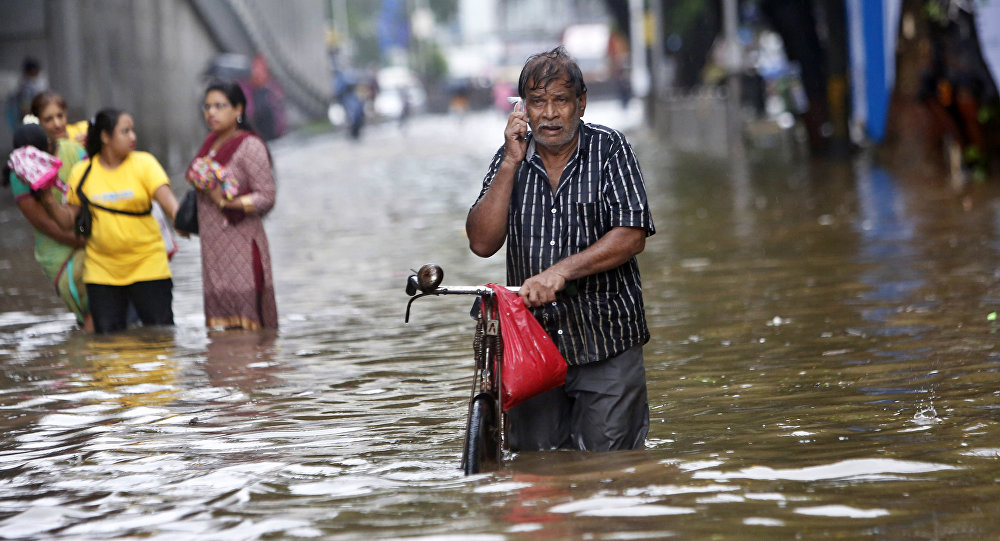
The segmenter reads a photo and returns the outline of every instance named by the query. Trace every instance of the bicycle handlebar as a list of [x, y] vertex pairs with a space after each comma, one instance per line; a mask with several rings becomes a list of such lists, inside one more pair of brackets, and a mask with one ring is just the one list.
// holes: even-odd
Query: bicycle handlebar
[[[452, 295], [464, 295], [491, 296], [495, 292], [489, 287], [484, 285], [482, 286], [461, 286], [439, 287], [412, 295], [407, 305], [404, 322], [408, 322], [409, 318], [411, 305], [416, 299], [427, 296]], [[518, 292], [521, 287], [508, 287], [509, 291]]]
[[[411, 305], [416, 299], [427, 296], [449, 295], [454, 294], [465, 295], [488, 296], [492, 297], [494, 293], [493, 289], [485, 285], [481, 286], [462, 286], [440, 287], [445, 272], [436, 264], [425, 264], [407, 278], [406, 292], [411, 298], [407, 304], [406, 313], [404, 321], [408, 322]], [[518, 293], [521, 287], [508, 287], [510, 291]]]
[[[487, 286], [451, 286], [447, 287], [438, 287], [433, 290], [421, 293], [424, 295], [445, 295], [454, 294], [477, 295], [488, 295], [493, 293], [493, 290]], [[517, 293], [520, 288], [518, 287], [507, 287], [508, 290]]]

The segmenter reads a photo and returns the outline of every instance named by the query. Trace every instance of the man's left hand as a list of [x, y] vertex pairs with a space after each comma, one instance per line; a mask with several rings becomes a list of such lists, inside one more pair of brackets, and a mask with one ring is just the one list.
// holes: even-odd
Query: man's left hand
[[566, 284], [566, 277], [551, 269], [547, 269], [541, 273], [527, 279], [521, 286], [519, 290], [519, 295], [524, 301], [526, 306], [535, 307], [556, 300], [556, 294], [564, 288]]

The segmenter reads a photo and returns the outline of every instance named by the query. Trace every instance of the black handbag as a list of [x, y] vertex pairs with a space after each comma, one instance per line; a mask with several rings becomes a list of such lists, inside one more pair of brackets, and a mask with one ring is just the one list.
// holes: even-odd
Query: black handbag
[[174, 222], [175, 229], [181, 232], [192, 234], [198, 234], [199, 230], [198, 222], [197, 203], [197, 195], [195, 190], [191, 190], [186, 193], [181, 202], [177, 211]]
[[81, 201], [80, 209], [75, 219], [75, 226], [74, 231], [77, 237], [89, 238], [92, 231], [92, 217], [89, 200], [83, 192], [82, 188], [92, 168], [93, 160], [91, 159], [86, 169], [76, 190], [77, 194]]
[[79, 212], [76, 217], [75, 224], [75, 234], [79, 237], [89, 238], [92, 232], [92, 215], [88, 204], [84, 203], [80, 208]]

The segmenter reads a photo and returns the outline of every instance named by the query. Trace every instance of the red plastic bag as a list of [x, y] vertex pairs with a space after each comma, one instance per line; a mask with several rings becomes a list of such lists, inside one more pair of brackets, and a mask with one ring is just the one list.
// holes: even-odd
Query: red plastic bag
[[567, 363], [551, 339], [518, 295], [504, 287], [493, 283], [487, 284], [495, 293], [499, 310], [503, 348], [501, 392], [503, 408], [505, 411], [532, 397], [561, 385], [565, 382]]

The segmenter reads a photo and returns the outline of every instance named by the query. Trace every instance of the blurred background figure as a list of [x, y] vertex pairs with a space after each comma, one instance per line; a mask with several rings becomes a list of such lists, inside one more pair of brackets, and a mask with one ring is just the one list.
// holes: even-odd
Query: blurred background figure
[[938, 17], [932, 17], [926, 31], [930, 45], [930, 58], [921, 76], [917, 96], [930, 112], [935, 123], [946, 135], [944, 143], [950, 172], [954, 181], [961, 185], [970, 177], [980, 180], [985, 179], [988, 161], [985, 154], [987, 146], [984, 127], [980, 120], [981, 105], [997, 99], [997, 87], [990, 83], [986, 66], [980, 61], [977, 46], [979, 41], [972, 8], [956, 5], [955, 10], [942, 8]]
[[331, 122], [335, 125], [344, 124], [348, 127], [349, 135], [356, 140], [360, 137], [365, 115], [364, 112], [365, 106], [359, 92], [360, 80], [356, 70], [349, 69], [334, 69], [333, 86], [334, 102], [329, 113]]
[[502, 114], [507, 115], [511, 110], [512, 106], [507, 97], [516, 96], [516, 89], [512, 83], [498, 80], [494, 84], [492, 88], [493, 104], [494, 108]]
[[26, 57], [22, 63], [21, 78], [16, 88], [5, 100], [5, 114], [9, 126], [12, 131], [22, 124], [24, 116], [30, 113], [31, 102], [37, 94], [47, 89], [48, 85], [47, 80], [43, 74], [40, 62], [32, 57]]
[[246, 113], [255, 128], [258, 135], [266, 141], [275, 139], [286, 133], [286, 121], [284, 107], [284, 94], [280, 85], [271, 77], [266, 60], [261, 54], [257, 54], [252, 61], [249, 79], [242, 84], [247, 98], [247, 109]]
[[458, 117], [459, 120], [463, 120], [470, 107], [470, 96], [472, 89], [472, 85], [469, 80], [464, 78], [450, 81], [447, 87], [449, 98], [449, 112]]
[[630, 61], [627, 38], [620, 32], [611, 32], [608, 42], [608, 60], [610, 67], [610, 75], [613, 82], [616, 95], [623, 108], [627, 107], [632, 97], [632, 91], [630, 79], [629, 63]]

